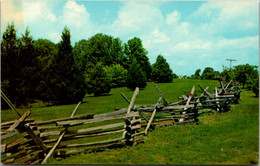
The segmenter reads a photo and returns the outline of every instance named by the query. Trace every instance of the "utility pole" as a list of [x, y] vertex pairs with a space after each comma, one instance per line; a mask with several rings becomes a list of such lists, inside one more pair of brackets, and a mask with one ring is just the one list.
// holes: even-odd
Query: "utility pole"
[[232, 64], [231, 66], [232, 62], [233, 61], [237, 61], [234, 59], [227, 59], [225, 60], [230, 61], [230, 72], [231, 70]]

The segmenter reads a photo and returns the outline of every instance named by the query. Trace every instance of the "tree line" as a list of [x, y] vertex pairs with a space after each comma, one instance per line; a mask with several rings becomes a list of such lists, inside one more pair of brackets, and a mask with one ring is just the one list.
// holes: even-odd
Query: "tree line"
[[[132, 90], [137, 86], [142, 89], [146, 87], [146, 81], [165, 82], [171, 82], [173, 78], [177, 77], [170, 68], [166, 60], [162, 55], [158, 55], [155, 64], [151, 65], [147, 56], [149, 52], [143, 47], [141, 38], [135, 37], [124, 43], [119, 39], [105, 34], [99, 33], [93, 36], [87, 40], [83, 39], [77, 42], [72, 47], [71, 40], [71, 35], [68, 27], [64, 27], [61, 36], [61, 41], [56, 44], [47, 39], [40, 39], [34, 40], [30, 33], [29, 28], [18, 38], [14, 23], [8, 25], [2, 36], [1, 48], [2, 74], [1, 89], [17, 107], [39, 100], [51, 104], [68, 104], [75, 103], [82, 100], [87, 93], [97, 96], [110, 92], [111, 88], [122, 87], [126, 87]], [[7, 104], [2, 100], [2, 108], [6, 108]]]
[[191, 75], [191, 78], [194, 79], [201, 79], [218, 80], [226, 82], [228, 82], [231, 80], [235, 80], [239, 82], [242, 86], [242, 88], [246, 88], [247, 90], [251, 90], [257, 95], [255, 96], [259, 96], [259, 75], [258, 66], [251, 65], [247, 64], [241, 64], [243, 65], [239, 65], [235, 66], [232, 68], [223, 67], [223, 68], [222, 72], [216, 71], [214, 71], [214, 69], [210, 67], [206, 67], [203, 71], [201, 75], [200, 76], [201, 70], [202, 69], [197, 69], [193, 75]]

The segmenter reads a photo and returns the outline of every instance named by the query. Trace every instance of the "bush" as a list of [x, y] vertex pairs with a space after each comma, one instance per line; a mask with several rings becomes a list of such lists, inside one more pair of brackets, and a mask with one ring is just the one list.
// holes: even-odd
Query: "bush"
[[147, 84], [147, 80], [145, 72], [143, 72], [140, 66], [140, 63], [139, 65], [135, 59], [134, 59], [128, 70], [126, 80], [126, 87], [132, 90], [135, 90], [136, 87], [139, 87], [140, 89], [145, 88]]
[[126, 78], [127, 70], [126, 70], [119, 64], [114, 64], [111, 66], [107, 66], [105, 67], [105, 71], [106, 71], [111, 80], [111, 85], [109, 85], [113, 88], [118, 87], [123, 87], [127, 84], [125, 84]]
[[105, 93], [109, 93], [111, 89], [110, 83], [111, 85], [111, 80], [109, 77], [108, 73], [106, 72], [104, 67], [102, 63], [100, 62], [98, 63], [87, 71], [89, 72], [85, 74], [85, 81], [87, 85], [87, 93], [90, 94], [94, 93], [94, 96], [99, 96]]

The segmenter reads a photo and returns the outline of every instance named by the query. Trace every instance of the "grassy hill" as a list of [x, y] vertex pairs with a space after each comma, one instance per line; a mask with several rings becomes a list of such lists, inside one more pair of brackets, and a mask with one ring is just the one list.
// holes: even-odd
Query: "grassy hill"
[[[175, 126], [162, 128], [158, 128], [151, 132], [145, 139], [144, 143], [137, 146], [114, 149], [108, 149], [103, 152], [82, 154], [77, 155], [58, 161], [52, 160], [47, 164], [141, 164], [153, 164], [182, 165], [186, 164], [191, 165], [198, 165], [202, 164], [213, 165], [241, 165], [258, 164], [259, 148], [259, 102], [252, 92], [243, 90], [240, 104], [232, 105], [231, 111], [219, 114], [204, 115], [199, 117], [200, 125], [195, 125]], [[89, 95], [85, 97], [84, 101], [80, 106], [76, 114], [100, 113], [112, 111], [116, 108], [127, 107], [128, 105], [120, 95], [121, 91], [130, 99], [133, 92], [125, 88], [116, 88], [111, 91], [110, 95], [106, 96], [96, 97]], [[157, 84], [166, 97], [170, 101], [178, 101], [177, 97], [183, 94], [182, 88], [189, 92], [192, 86], [200, 84], [203, 87], [210, 86], [209, 91], [213, 91], [214, 87], [219, 85], [218, 81], [192, 80], [182, 80], [176, 79], [171, 83]], [[32, 115], [29, 117], [39, 120], [53, 119], [55, 118], [68, 117], [76, 105], [69, 105], [46, 107], [38, 107], [40, 103], [32, 105]], [[154, 104], [158, 100], [159, 96], [152, 84], [148, 82], [148, 86], [145, 89], [140, 91], [135, 104], [139, 105]], [[2, 110], [2, 121], [14, 119], [16, 115], [10, 110]], [[198, 86], [195, 93], [200, 94]], [[27, 109], [19, 109], [20, 112], [24, 112]]]

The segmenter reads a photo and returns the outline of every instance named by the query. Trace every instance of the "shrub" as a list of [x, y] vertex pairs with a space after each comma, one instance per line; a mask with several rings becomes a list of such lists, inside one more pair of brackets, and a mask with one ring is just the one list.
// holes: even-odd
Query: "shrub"
[[122, 87], [126, 85], [125, 83], [126, 79], [127, 70], [126, 70], [119, 64], [114, 64], [110, 66], [106, 66], [105, 68], [105, 72], [106, 71], [111, 80], [111, 85], [109, 85], [113, 88], [118, 87]]

